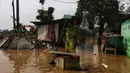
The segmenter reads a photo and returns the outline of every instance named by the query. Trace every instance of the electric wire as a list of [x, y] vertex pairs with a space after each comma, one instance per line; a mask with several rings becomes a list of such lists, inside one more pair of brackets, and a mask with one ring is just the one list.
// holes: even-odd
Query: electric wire
[[73, 4], [77, 4], [77, 2], [69, 2], [58, 0], [52, 0], [55, 1], [62, 3]]

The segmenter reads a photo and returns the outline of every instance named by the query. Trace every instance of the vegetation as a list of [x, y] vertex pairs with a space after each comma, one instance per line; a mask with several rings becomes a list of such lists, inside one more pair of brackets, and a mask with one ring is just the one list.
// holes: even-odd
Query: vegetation
[[65, 48], [67, 52], [75, 52], [76, 45], [77, 43], [80, 44], [84, 43], [87, 35], [86, 36], [86, 32], [79, 28], [79, 25], [74, 25], [70, 24], [70, 26], [69, 24], [66, 32], [66, 39]]
[[77, 16], [81, 16], [83, 11], [88, 11], [90, 16], [89, 15], [89, 19], [87, 20], [89, 20], [89, 24], [92, 26], [93, 26], [95, 22], [94, 21], [96, 16], [99, 16], [100, 26], [100, 30], [99, 35], [102, 35], [103, 27], [104, 27], [104, 23], [107, 22], [109, 26], [110, 25], [113, 25], [114, 19], [115, 18], [116, 20], [116, 15], [119, 14], [118, 9], [118, 1], [116, 0], [79, 0], [78, 2], [78, 6], [76, 14]]
[[54, 8], [53, 7], [49, 7], [48, 10], [39, 9], [37, 12], [38, 12], [38, 16], [37, 14], [36, 19], [40, 20], [41, 21], [50, 21], [54, 20], [54, 18], [52, 14], [53, 14], [54, 10]]
[[[41, 22], [46, 21], [50, 21], [54, 20], [54, 19], [53, 15], [52, 15], [55, 9], [53, 7], [49, 7], [48, 10], [44, 10], [43, 8], [38, 10], [37, 9], [38, 15], [37, 14], [36, 19], [40, 20]], [[40, 2], [42, 6], [44, 5], [45, 1], [46, 0], [39, 0], [39, 4]]]
[[[101, 37], [104, 29], [104, 24], [107, 22], [109, 26], [113, 26], [116, 22], [116, 19], [119, 19], [118, 15], [119, 17], [120, 15], [118, 9], [118, 0], [79, 0], [78, 3], [78, 5], [76, 15], [78, 16], [82, 16], [82, 12], [84, 11], [88, 11], [90, 16], [89, 17], [88, 22], [89, 20], [89, 25], [94, 26], [95, 21], [95, 17], [97, 16], [99, 17], [98, 21], [99, 19], [99, 23], [100, 27], [99, 30], [99, 34]], [[101, 45], [101, 38], [100, 39], [99, 37], [98, 42], [101, 47], [100, 43]]]

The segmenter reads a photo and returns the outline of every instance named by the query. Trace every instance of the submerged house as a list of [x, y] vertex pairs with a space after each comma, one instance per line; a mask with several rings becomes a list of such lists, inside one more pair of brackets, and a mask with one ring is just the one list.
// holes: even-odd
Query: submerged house
[[42, 22], [38, 21], [31, 21], [31, 23], [35, 24], [35, 25], [37, 29], [37, 38], [39, 41], [50, 42], [54, 42], [55, 43], [60, 42], [61, 45], [61, 43], [64, 44], [63, 41], [64, 43], [65, 33], [66, 30], [65, 29], [68, 25], [69, 24], [73, 24], [80, 25], [81, 23], [81, 19], [82, 21], [81, 17], [72, 16], [72, 17], [73, 18], [69, 19], [64, 18], [51, 21]]
[[130, 57], [130, 16], [127, 17], [122, 21], [121, 26], [121, 34], [124, 38], [123, 42], [124, 44], [124, 46], [126, 50], [126, 55]]

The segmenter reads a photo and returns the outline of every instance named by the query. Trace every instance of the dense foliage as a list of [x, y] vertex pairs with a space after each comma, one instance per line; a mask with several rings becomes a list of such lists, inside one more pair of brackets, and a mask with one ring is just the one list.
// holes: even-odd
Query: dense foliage
[[75, 25], [69, 24], [67, 28], [66, 35], [66, 39], [65, 48], [67, 52], [75, 52], [76, 46], [76, 44], [81, 44], [85, 43], [85, 40], [87, 36], [87, 33], [83, 30], [79, 28], [79, 25]]
[[102, 33], [104, 29], [104, 23], [106, 22], [109, 24], [107, 25], [114, 26], [112, 25], [116, 23], [116, 21], [114, 20], [119, 19], [118, 15], [119, 17], [118, 4], [118, 0], [79, 0], [78, 3], [78, 5], [76, 15], [78, 16], [82, 16], [82, 12], [84, 11], [88, 11], [89, 13], [89, 17], [88, 22], [89, 20], [89, 25], [94, 26], [95, 21], [95, 17], [98, 16], [99, 18], [99, 23], [100, 27], [99, 31], [99, 35], [102, 35]]
[[54, 8], [53, 7], [49, 7], [48, 10], [39, 9], [37, 12], [38, 12], [38, 16], [37, 14], [36, 19], [40, 20], [41, 21], [50, 21], [54, 20], [54, 18], [52, 14], [53, 14], [54, 10]]
[[91, 21], [90, 25], [94, 25], [94, 20], [96, 19], [93, 19], [97, 16], [99, 16], [101, 21], [102, 20], [104, 21], [100, 22], [101, 24], [103, 22], [103, 25], [106, 21], [109, 25], [113, 25], [114, 20], [118, 19], [117, 18], [117, 15], [119, 15], [118, 6], [118, 1], [116, 0], [79, 0], [78, 2], [78, 6], [76, 14], [78, 16], [82, 16], [82, 12], [84, 11], [88, 11], [89, 12], [89, 16], [88, 20]]

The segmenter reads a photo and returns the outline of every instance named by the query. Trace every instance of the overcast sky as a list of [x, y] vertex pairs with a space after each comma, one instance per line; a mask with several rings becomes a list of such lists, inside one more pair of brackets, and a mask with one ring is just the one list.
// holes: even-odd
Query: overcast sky
[[[26, 25], [33, 25], [28, 21], [34, 21], [37, 19], [35, 18], [37, 14], [37, 10], [41, 8], [42, 7], [40, 3], [39, 5], [39, 0], [19, 0], [20, 2], [20, 22]], [[77, 4], [70, 4], [57, 2], [54, 0], [46, 0], [44, 5], [44, 9], [49, 9], [47, 8], [51, 6], [55, 8], [55, 11], [53, 15], [54, 15], [55, 19], [59, 19], [63, 17], [65, 15], [63, 14], [68, 14], [73, 15], [75, 13], [77, 6]], [[0, 29], [11, 29], [13, 28], [13, 24], [12, 19], [10, 16], [12, 16], [12, 6], [11, 4], [12, 0], [1, 0], [0, 3]], [[75, 2], [78, 0], [59, 0], [62, 1], [71, 2]]]

